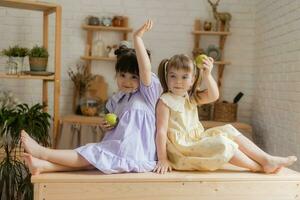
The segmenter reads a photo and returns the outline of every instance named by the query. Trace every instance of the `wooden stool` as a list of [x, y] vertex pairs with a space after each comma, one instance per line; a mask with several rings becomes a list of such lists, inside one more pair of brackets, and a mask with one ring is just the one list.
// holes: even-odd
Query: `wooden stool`
[[[100, 117], [90, 117], [78, 115], [69, 115], [61, 118], [59, 122], [59, 129], [57, 132], [57, 136], [54, 140], [54, 148], [56, 148], [61, 138], [61, 135], [64, 123], [65, 124], [71, 124], [71, 126], [72, 132], [77, 134], [77, 146], [81, 145], [80, 144], [81, 138], [81, 129], [83, 125], [92, 126], [92, 130], [94, 134], [94, 137], [96, 137], [97, 133], [97, 128], [99, 127], [100, 121]], [[74, 133], [71, 140], [71, 144], [74, 138]]]
[[205, 129], [212, 128], [218, 126], [222, 126], [227, 124], [231, 124], [233, 126], [238, 130], [245, 136], [252, 141], [253, 141], [252, 131], [252, 127], [249, 125], [245, 123], [239, 122], [227, 122], [209, 121], [201, 121], [202, 124]]

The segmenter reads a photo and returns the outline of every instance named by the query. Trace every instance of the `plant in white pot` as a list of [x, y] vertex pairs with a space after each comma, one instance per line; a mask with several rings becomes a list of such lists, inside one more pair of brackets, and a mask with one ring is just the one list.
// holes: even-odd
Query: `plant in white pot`
[[28, 55], [29, 57], [30, 71], [35, 71], [37, 72], [46, 71], [48, 62], [48, 58], [49, 56], [48, 51], [45, 47], [36, 45], [30, 51]]
[[23, 69], [24, 57], [26, 57], [28, 55], [29, 49], [25, 48], [26, 47], [21, 47], [17, 45], [14, 46], [10, 47], [6, 49], [3, 49], [1, 53], [6, 56], [9, 57], [8, 64], [10, 67], [12, 63], [13, 64], [15, 65], [16, 69], [9, 69], [10, 71], [8, 72], [15, 74], [19, 72], [25, 71]]

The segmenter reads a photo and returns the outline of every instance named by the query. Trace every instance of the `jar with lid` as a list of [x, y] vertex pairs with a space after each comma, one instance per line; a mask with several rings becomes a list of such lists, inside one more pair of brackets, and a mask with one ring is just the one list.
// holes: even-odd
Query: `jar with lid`
[[101, 104], [100, 100], [94, 97], [82, 97], [80, 100], [80, 110], [83, 115], [88, 116], [96, 116], [98, 114], [99, 108]]
[[123, 25], [123, 17], [121, 16], [114, 16], [112, 20], [112, 22], [113, 26], [120, 27], [124, 26]]

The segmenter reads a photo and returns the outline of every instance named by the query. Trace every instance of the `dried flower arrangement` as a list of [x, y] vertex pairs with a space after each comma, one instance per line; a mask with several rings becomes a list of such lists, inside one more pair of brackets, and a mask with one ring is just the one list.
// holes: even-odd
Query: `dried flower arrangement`
[[87, 91], [89, 87], [91, 82], [95, 77], [95, 76], [90, 73], [89, 72], [86, 65], [82, 63], [78, 63], [76, 66], [76, 71], [74, 71], [71, 69], [68, 70], [68, 74], [70, 78], [73, 82], [77, 91], [79, 92], [79, 97], [83, 97], [83, 96]]

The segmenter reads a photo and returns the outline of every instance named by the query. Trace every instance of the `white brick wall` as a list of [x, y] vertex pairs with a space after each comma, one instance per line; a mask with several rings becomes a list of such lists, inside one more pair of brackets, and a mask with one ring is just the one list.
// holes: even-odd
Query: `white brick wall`
[[[300, 71], [299, 67], [300, 61], [300, 1], [296, 0], [280, 1], [282, 0], [257, 0], [255, 7], [255, 37], [255, 56], [254, 75], [253, 108], [252, 121], [255, 129], [257, 142], [271, 153], [277, 155], [297, 155], [300, 157], [300, 86]], [[300, 170], [299, 161], [293, 168]]]
[[[131, 27], [136, 28], [142, 24], [148, 18], [153, 18], [155, 25], [151, 33], [145, 35], [145, 42], [148, 48], [152, 51], [153, 69], [156, 72], [159, 62], [164, 58], [169, 57], [177, 53], [185, 53], [190, 55], [193, 47], [193, 36], [191, 32], [193, 28], [195, 18], [199, 18], [203, 20], [212, 19], [211, 7], [206, 0], [187, 0], [189, 1], [175, 0], [170, 1], [166, 0], [139, 1], [137, 0], [87, 0], [59, 0], [55, 1], [47, 0], [50, 2], [55, 2], [61, 4], [63, 8], [62, 37], [62, 71], [61, 110], [62, 114], [71, 112], [71, 107], [72, 85], [66, 72], [68, 68], [74, 66], [84, 52], [86, 32], [81, 29], [81, 25], [89, 15], [103, 16], [110, 15], [125, 15], [129, 17]], [[233, 33], [227, 40], [225, 56], [228, 60], [231, 60], [233, 64], [227, 67], [224, 74], [224, 99], [231, 101], [239, 91], [243, 91], [245, 95], [239, 106], [239, 117], [241, 121], [250, 122], [250, 112], [252, 95], [252, 70], [254, 35], [254, 22], [253, 9], [254, 3], [245, 1], [229, 0], [223, 0], [219, 7], [219, 11], [228, 11], [232, 13], [233, 17], [231, 25], [231, 29]], [[41, 44], [42, 39], [41, 28], [41, 13], [12, 9], [0, 8], [0, 33], [1, 37], [0, 44], [0, 49], [8, 47], [9, 45], [18, 44], [30, 47], [37, 43]], [[40, 99], [41, 89], [37, 86], [39, 82], [35, 82], [27, 81], [23, 83], [17, 83], [14, 81], [2, 80], [0, 86], [6, 87], [8, 84], [11, 89], [17, 93], [19, 97], [30, 103], [35, 102]], [[109, 62], [94, 62], [93, 67], [94, 72], [104, 74], [107, 78], [109, 85], [109, 94], [116, 90], [114, 83], [114, 64]], [[106, 44], [111, 44], [122, 36], [112, 33], [103, 33]], [[51, 27], [50, 30], [50, 50], [53, 51], [53, 34], [54, 29], [53, 16], [50, 20]], [[0, 58], [0, 64], [4, 64], [7, 58]], [[50, 100], [53, 98], [52, 93], [51, 86], [49, 90]], [[207, 47], [208, 43], [202, 40], [202, 44]], [[217, 41], [212, 39], [206, 38], [210, 41]], [[50, 57], [51, 64], [54, 58]], [[54, 68], [50, 64], [50, 70]], [[50, 110], [53, 108], [50, 103]], [[0, 70], [4, 70], [2, 66]], [[28, 62], [26, 64], [28, 68]]]

